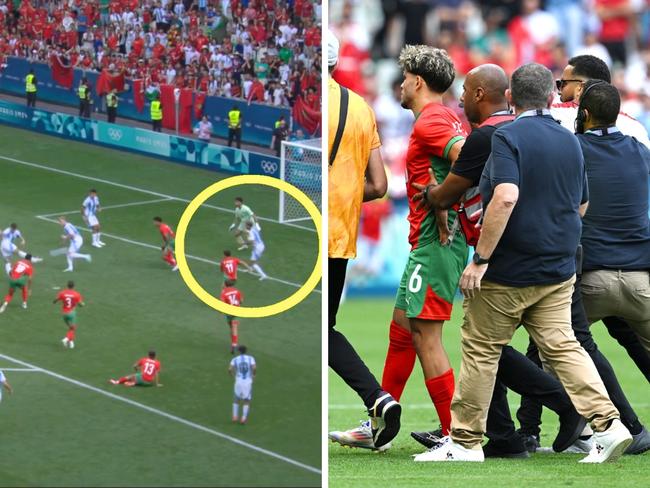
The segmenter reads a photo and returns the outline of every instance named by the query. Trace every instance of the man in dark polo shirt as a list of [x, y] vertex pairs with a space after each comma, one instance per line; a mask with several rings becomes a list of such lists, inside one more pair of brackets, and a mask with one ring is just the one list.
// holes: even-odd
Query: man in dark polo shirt
[[572, 333], [570, 307], [576, 268], [575, 257], [581, 230], [581, 216], [586, 211], [588, 196], [585, 168], [580, 147], [575, 137], [557, 124], [548, 110], [553, 98], [554, 84], [552, 73], [542, 65], [531, 63], [518, 68], [512, 75], [511, 86], [505, 95], [517, 114], [516, 121], [496, 130], [492, 139], [492, 153], [486, 164], [480, 183], [484, 212], [483, 226], [473, 259], [461, 277], [460, 286], [465, 298], [465, 316], [462, 328], [462, 364], [452, 406], [452, 434], [429, 451], [415, 457], [415, 461], [483, 461], [482, 440], [502, 348], [509, 343], [517, 326], [521, 323], [533, 338], [548, 363], [564, 386], [578, 412], [590, 421], [594, 432], [594, 449], [580, 462], [599, 463], [618, 458], [632, 441], [632, 436], [621, 422], [593, 363]]
[[622, 134], [615, 125], [620, 105], [620, 97], [616, 88], [605, 82], [590, 81], [585, 84], [581, 104], [586, 116], [578, 138], [584, 154], [589, 184], [594, 198], [583, 220], [583, 231], [581, 240], [584, 250], [582, 293], [586, 311], [590, 324], [610, 315], [621, 316], [635, 332], [646, 350], [650, 355], [650, 220], [648, 216], [648, 176], [650, 172], [650, 151], [634, 138]]
[[[481, 175], [492, 148], [492, 135], [499, 128], [511, 122], [515, 117], [510, 111], [504, 94], [508, 87], [508, 77], [502, 68], [493, 64], [485, 64], [472, 69], [465, 78], [461, 100], [466, 116], [474, 128], [445, 180], [439, 186], [433, 176], [428, 186], [417, 184], [413, 185], [423, 192], [414, 196], [415, 202], [426, 198], [425, 205], [446, 211], [462, 199], [468, 204], [477, 193]], [[552, 445], [558, 451], [564, 450], [576, 440], [585, 424], [584, 420], [576, 411], [560, 382], [512, 347], [505, 346], [500, 357], [495, 386], [487, 421], [487, 436], [490, 440], [483, 448], [485, 457], [525, 458], [529, 456], [522, 438], [516, 431], [510, 413], [507, 397], [507, 387], [521, 395], [529, 395], [560, 415], [560, 432]], [[443, 434], [439, 430], [428, 432], [412, 432], [411, 436], [426, 447], [431, 448], [441, 440]]]

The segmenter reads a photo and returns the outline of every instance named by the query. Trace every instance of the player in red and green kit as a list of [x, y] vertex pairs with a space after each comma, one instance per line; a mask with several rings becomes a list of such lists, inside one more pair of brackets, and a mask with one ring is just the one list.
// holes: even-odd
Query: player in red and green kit
[[[236, 281], [232, 279], [226, 279], [220, 295], [220, 300], [227, 304], [235, 306], [241, 306], [243, 299], [241, 292], [234, 286]], [[238, 345], [238, 329], [239, 321], [236, 317], [226, 314], [226, 319], [230, 328], [231, 342], [231, 353], [233, 355]]]
[[220, 263], [220, 269], [223, 274], [224, 280], [230, 280], [237, 281], [237, 272], [239, 264], [243, 264], [250, 271], [250, 267], [248, 263], [242, 259], [232, 256], [231, 250], [223, 250], [224, 257]]
[[156, 359], [156, 353], [154, 350], [150, 350], [147, 356], [138, 360], [133, 366], [137, 373], [121, 377], [117, 380], [113, 379], [108, 380], [113, 385], [122, 384], [128, 387], [135, 386], [154, 386], [160, 387], [164, 386], [159, 381], [159, 374], [161, 369], [161, 365], [160, 361]]
[[398, 290], [389, 336], [390, 340], [381, 387], [399, 401], [414, 364], [417, 354], [424, 374], [426, 387], [440, 419], [443, 435], [448, 435], [451, 422], [450, 407], [454, 391], [454, 374], [442, 342], [443, 323], [450, 319], [453, 301], [459, 280], [467, 261], [468, 251], [464, 236], [455, 223], [456, 212], [431, 212], [411, 199], [418, 192], [413, 183], [428, 184], [430, 179], [428, 171], [432, 169], [438, 181], [443, 181], [458, 156], [466, 134], [457, 115], [442, 103], [443, 95], [451, 85], [455, 76], [454, 66], [446, 51], [427, 46], [405, 46], [398, 59], [404, 74], [401, 98], [402, 107], [413, 111], [416, 118], [409, 141], [406, 164], [410, 230], [409, 239], [411, 250]]
[[22, 295], [23, 301], [22, 306], [23, 310], [27, 308], [27, 300], [32, 283], [33, 271], [32, 258], [32, 254], [26, 254], [24, 258], [16, 262], [13, 266], [9, 274], [9, 289], [8, 293], [5, 297], [3, 303], [0, 307], [0, 313], [4, 312], [11, 301], [16, 288], [20, 288], [22, 291]]
[[55, 304], [60, 301], [62, 304], [62, 316], [65, 323], [68, 327], [68, 331], [66, 335], [62, 340], [63, 346], [71, 349], [75, 347], [75, 343], [74, 343], [77, 325], [76, 312], [76, 307], [85, 305], [81, 294], [74, 289], [74, 281], [68, 281], [66, 290], [59, 292], [56, 298], [53, 302]]
[[178, 266], [175, 257], [175, 234], [169, 225], [165, 224], [160, 217], [153, 217], [154, 224], [160, 231], [163, 241], [163, 245], [161, 246], [162, 254], [162, 259], [172, 266], [172, 271], [178, 271]]

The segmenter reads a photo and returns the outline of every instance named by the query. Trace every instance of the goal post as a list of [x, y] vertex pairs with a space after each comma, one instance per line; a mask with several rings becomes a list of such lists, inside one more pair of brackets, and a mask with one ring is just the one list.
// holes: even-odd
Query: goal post
[[[280, 179], [294, 185], [306, 194], [322, 213], [322, 139], [315, 139], [296, 141], [283, 141], [281, 145], [280, 170]], [[297, 200], [281, 191], [279, 191], [279, 221], [283, 223], [299, 223], [311, 220], [307, 211]]]

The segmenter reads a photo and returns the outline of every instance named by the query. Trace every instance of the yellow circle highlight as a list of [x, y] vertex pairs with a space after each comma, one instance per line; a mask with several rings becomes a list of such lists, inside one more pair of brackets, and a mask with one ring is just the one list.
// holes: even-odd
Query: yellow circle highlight
[[[305, 193], [294, 186], [282, 180], [266, 176], [256, 175], [243, 175], [228, 178], [211, 185], [198, 194], [188, 205], [184, 211], [179, 222], [175, 239], [175, 248], [176, 258], [180, 273], [185, 283], [196, 296], [205, 303], [216, 310], [225, 314], [246, 318], [259, 318], [278, 314], [286, 311], [295, 306], [307, 297], [317, 285], [321, 276], [321, 214], [316, 206]], [[316, 227], [318, 239], [318, 252], [315, 266], [306, 282], [294, 293], [282, 301], [270, 305], [259, 307], [241, 307], [227, 304], [208, 293], [197, 281], [192, 274], [185, 255], [185, 239], [188, 226], [197, 209], [210, 197], [223, 190], [240, 185], [263, 185], [273, 187], [290, 195], [305, 207]]]

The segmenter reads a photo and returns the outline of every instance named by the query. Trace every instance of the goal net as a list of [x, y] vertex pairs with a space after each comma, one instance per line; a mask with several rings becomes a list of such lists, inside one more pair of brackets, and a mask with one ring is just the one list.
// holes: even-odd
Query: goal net
[[[298, 141], [283, 141], [281, 147], [280, 170], [280, 178], [303, 191], [316, 205], [322, 213], [322, 150], [321, 146], [322, 138]], [[297, 223], [310, 221], [311, 219], [307, 211], [297, 200], [281, 191], [279, 195], [279, 221], [283, 223]]]

